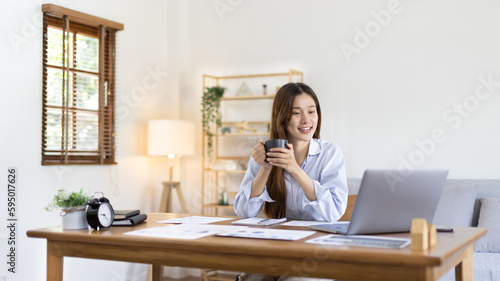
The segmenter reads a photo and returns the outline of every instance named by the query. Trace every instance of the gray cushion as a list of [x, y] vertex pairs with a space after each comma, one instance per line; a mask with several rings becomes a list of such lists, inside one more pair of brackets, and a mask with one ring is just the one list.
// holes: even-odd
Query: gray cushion
[[475, 243], [475, 252], [500, 252], [500, 198], [481, 198], [481, 204], [479, 216], [478, 227], [482, 227], [487, 228], [487, 232], [486, 236], [485, 236]]
[[439, 201], [433, 221], [433, 223], [437, 225], [460, 226], [464, 226], [466, 227], [471, 226], [474, 209], [474, 205], [478, 188], [475, 184], [472, 186], [448, 186], [443, 189], [443, 192]]
[[[479, 253], [475, 252], [473, 259], [473, 274], [474, 280], [483, 281], [496, 281], [500, 280], [500, 255], [496, 253]], [[453, 268], [438, 281], [455, 281], [455, 270]]]

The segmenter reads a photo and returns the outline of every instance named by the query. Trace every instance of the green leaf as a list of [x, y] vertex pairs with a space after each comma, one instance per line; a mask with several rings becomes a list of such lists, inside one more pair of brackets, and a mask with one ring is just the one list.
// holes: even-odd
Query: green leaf
[[204, 93], [202, 97], [202, 113], [203, 119], [202, 123], [204, 132], [207, 136], [207, 150], [210, 159], [213, 149], [213, 134], [209, 133], [213, 130], [212, 129], [209, 124], [215, 124], [218, 129], [221, 125], [221, 120], [222, 116], [219, 114], [220, 100], [222, 98], [225, 91], [225, 88], [218, 86], [213, 87], [206, 87]]

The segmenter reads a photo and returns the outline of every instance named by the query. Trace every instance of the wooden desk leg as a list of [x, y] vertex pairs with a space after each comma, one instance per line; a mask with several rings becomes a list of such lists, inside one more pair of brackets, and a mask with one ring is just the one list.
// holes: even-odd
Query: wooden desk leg
[[152, 281], [161, 281], [163, 278], [163, 265], [153, 264], [152, 267]]
[[455, 269], [455, 277], [456, 281], [472, 281], [473, 279], [473, 246], [471, 246], [465, 251], [467, 252], [466, 256], [461, 263], [458, 264]]
[[54, 242], [48, 241], [47, 242], [47, 280], [50, 281], [62, 281], [63, 279], [63, 258], [64, 257], [55, 255], [55, 247]]

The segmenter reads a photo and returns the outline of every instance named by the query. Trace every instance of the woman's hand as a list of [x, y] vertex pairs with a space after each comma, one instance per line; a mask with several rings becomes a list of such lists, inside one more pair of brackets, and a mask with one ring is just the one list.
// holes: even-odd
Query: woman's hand
[[258, 164], [267, 169], [271, 169], [272, 167], [266, 160], [267, 156], [266, 155], [265, 148], [265, 144], [263, 140], [261, 139], [259, 139], [258, 143], [252, 150], [252, 156], [253, 158]]
[[301, 169], [296, 160], [295, 157], [293, 146], [291, 143], [286, 143], [288, 149], [279, 147], [271, 149], [267, 154], [267, 160], [270, 165], [282, 168], [286, 170], [291, 174]]
[[315, 192], [314, 184], [312, 180], [307, 173], [302, 170], [297, 162], [292, 144], [288, 143], [286, 144], [289, 149], [283, 148], [272, 148], [270, 152], [267, 153], [268, 159], [267, 161], [273, 166], [281, 167], [289, 172], [295, 179], [306, 195], [312, 202], [317, 200]]

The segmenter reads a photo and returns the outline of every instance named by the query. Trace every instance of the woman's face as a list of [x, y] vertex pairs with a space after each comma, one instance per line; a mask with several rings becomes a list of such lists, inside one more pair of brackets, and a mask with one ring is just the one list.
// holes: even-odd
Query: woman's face
[[288, 134], [288, 138], [291, 143], [294, 144], [301, 141], [307, 142], [311, 140], [317, 127], [318, 117], [315, 101], [307, 94], [303, 93], [296, 97], [293, 103], [292, 114], [291, 118], [286, 126], [286, 130]]

